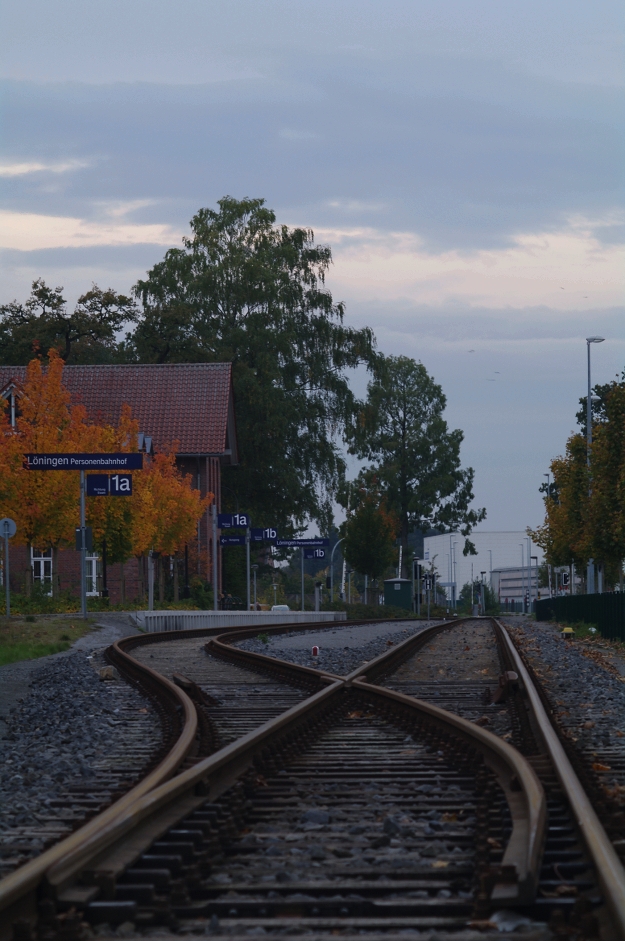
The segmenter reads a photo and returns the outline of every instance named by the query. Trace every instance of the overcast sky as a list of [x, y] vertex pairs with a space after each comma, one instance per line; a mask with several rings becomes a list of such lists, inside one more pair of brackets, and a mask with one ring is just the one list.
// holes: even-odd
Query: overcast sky
[[36, 276], [63, 287], [72, 301], [94, 282], [124, 291], [186, 233], [190, 215], [224, 195], [264, 197], [282, 222], [313, 227], [318, 239], [331, 245], [335, 259], [329, 282], [336, 299], [346, 301], [348, 323], [373, 327], [381, 350], [420, 359], [446, 391], [448, 423], [464, 430], [463, 462], [476, 468], [476, 503], [489, 511], [483, 529], [510, 530], [540, 523], [543, 508], [538, 491], [551, 458], [563, 451], [585, 383], [586, 335], [601, 334], [607, 341], [593, 348], [593, 379], [606, 383], [625, 366], [623, 156], [623, 4], [614, 0], [525, 0], [524, 4], [500, 0], [353, 0], [99, 1], [8, 0], [3, 6], [0, 250], [3, 301], [25, 299]]

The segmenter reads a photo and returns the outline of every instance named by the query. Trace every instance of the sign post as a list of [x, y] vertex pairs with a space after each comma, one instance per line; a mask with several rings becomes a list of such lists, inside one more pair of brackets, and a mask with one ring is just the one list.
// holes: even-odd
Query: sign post
[[305, 587], [304, 580], [304, 547], [302, 546], [300, 551], [301, 557], [301, 610], [304, 611], [305, 610], [304, 587]]
[[218, 544], [217, 535], [217, 510], [216, 503], [213, 501], [212, 510], [212, 533], [213, 577], [213, 596], [214, 594], [213, 610], [218, 612], [218, 583], [217, 560], [217, 548]]
[[107, 487], [102, 475], [98, 475], [99, 480], [94, 483], [93, 495], [105, 496], [107, 491], [112, 495], [132, 495], [132, 477], [118, 472], [143, 468], [143, 454], [136, 452], [120, 452], [118, 453], [29, 453], [24, 455], [26, 469], [38, 471], [80, 471], [80, 526], [77, 532], [77, 548], [80, 552], [81, 598], [81, 616], [87, 619], [86, 574], [87, 530], [86, 525], [86, 482], [85, 471], [90, 470], [108, 470], [117, 472], [109, 478]]
[[80, 556], [81, 590], [81, 616], [86, 619], [87, 615], [86, 582], [86, 499], [85, 469], [80, 469], [80, 521], [81, 543]]
[[246, 568], [247, 606], [246, 610], [249, 611], [251, 604], [250, 577], [250, 528], [248, 524], [245, 537], [246, 545]]
[[0, 532], [4, 540], [4, 574], [5, 586], [6, 608], [6, 616], [10, 617], [10, 600], [9, 555], [9, 539], [15, 535], [17, 527], [14, 521], [10, 518], [3, 518], [0, 522]]

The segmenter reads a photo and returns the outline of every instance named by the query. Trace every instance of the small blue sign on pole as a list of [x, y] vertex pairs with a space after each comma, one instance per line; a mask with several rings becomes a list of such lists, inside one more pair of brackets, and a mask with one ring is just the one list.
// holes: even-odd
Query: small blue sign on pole
[[86, 490], [87, 496], [109, 496], [109, 476], [106, 474], [93, 474], [86, 477]]
[[88, 475], [86, 478], [86, 490], [87, 496], [132, 496], [132, 474], [114, 474], [112, 475]]
[[251, 530], [250, 537], [252, 542], [271, 542], [276, 540], [278, 536], [276, 528], [268, 527], [266, 528], [252, 528]]
[[217, 524], [219, 529], [240, 528], [249, 528], [251, 524], [249, 514], [241, 513], [237, 513], [233, 514], [218, 514], [218, 522]]
[[220, 535], [220, 546], [245, 546], [246, 542], [246, 536], [228, 536]]
[[325, 559], [326, 553], [325, 548], [319, 548], [315, 549], [304, 549], [304, 559], [309, 560], [315, 559], [317, 560], [321, 560]]

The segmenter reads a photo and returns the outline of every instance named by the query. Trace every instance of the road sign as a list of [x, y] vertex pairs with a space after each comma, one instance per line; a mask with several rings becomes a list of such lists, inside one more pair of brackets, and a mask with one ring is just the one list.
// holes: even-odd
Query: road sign
[[124, 471], [143, 468], [143, 454], [135, 452], [122, 452], [120, 453], [88, 453], [66, 454], [57, 453], [25, 454], [26, 469], [37, 470], [97, 470]]
[[87, 496], [108, 496], [109, 492], [109, 475], [105, 474], [91, 474], [86, 477], [86, 490]]
[[265, 528], [251, 528], [250, 537], [252, 542], [271, 542], [276, 540], [278, 535], [276, 529], [271, 527]]
[[304, 538], [300, 539], [278, 539], [275, 546], [284, 548], [293, 547], [318, 547], [329, 546], [330, 542], [329, 538]]
[[251, 524], [249, 514], [241, 513], [236, 513], [234, 514], [218, 514], [218, 528], [222, 529], [237, 528], [249, 528]]
[[326, 554], [325, 549], [321, 548], [315, 549], [306, 549], [304, 552], [304, 558], [308, 560], [315, 559], [321, 560], [325, 558]]
[[220, 535], [220, 546], [245, 546], [246, 542], [246, 536], [228, 536]]
[[111, 474], [109, 481], [109, 492], [111, 496], [128, 496], [132, 495], [132, 474]]
[[3, 538], [11, 538], [15, 535], [17, 527], [15, 521], [10, 518], [4, 518], [0, 520], [0, 536]]

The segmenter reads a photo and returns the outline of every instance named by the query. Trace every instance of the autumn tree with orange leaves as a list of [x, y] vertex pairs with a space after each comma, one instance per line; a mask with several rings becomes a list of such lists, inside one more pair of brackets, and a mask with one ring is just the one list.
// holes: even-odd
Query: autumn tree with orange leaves
[[625, 383], [614, 382], [604, 389], [602, 414], [593, 427], [590, 468], [587, 464], [587, 446], [585, 437], [580, 434], [573, 435], [568, 441], [565, 455], [552, 460], [553, 485], [545, 498], [545, 520], [542, 526], [531, 532], [532, 538], [545, 552], [548, 563], [556, 565], [568, 565], [572, 562], [583, 567], [591, 557], [602, 568], [608, 584], [622, 579], [622, 565], [625, 558]]
[[[32, 471], [24, 468], [24, 453], [61, 453], [133, 451], [137, 449], [138, 426], [128, 407], [124, 408], [118, 428], [90, 422], [83, 406], [70, 404], [70, 394], [62, 384], [63, 360], [51, 349], [46, 369], [39, 358], [30, 361], [23, 387], [19, 391], [19, 413], [16, 429], [11, 428], [6, 407], [0, 413], [0, 516], [11, 516], [17, 523], [15, 542], [28, 547], [53, 548], [53, 573], [58, 573], [58, 549], [73, 546], [75, 530], [79, 523], [79, 474], [65, 471]], [[150, 551], [172, 555], [194, 538], [198, 521], [212, 501], [212, 494], [202, 497], [175, 465], [175, 450], [146, 457], [143, 470], [133, 473], [133, 496], [120, 498], [94, 497], [87, 500], [87, 524], [93, 528], [94, 544], [100, 549], [105, 538], [110, 561], [123, 563], [132, 556], [141, 556]], [[53, 580], [53, 593], [58, 594], [58, 576]], [[30, 590], [30, 566], [27, 573], [27, 590]]]

